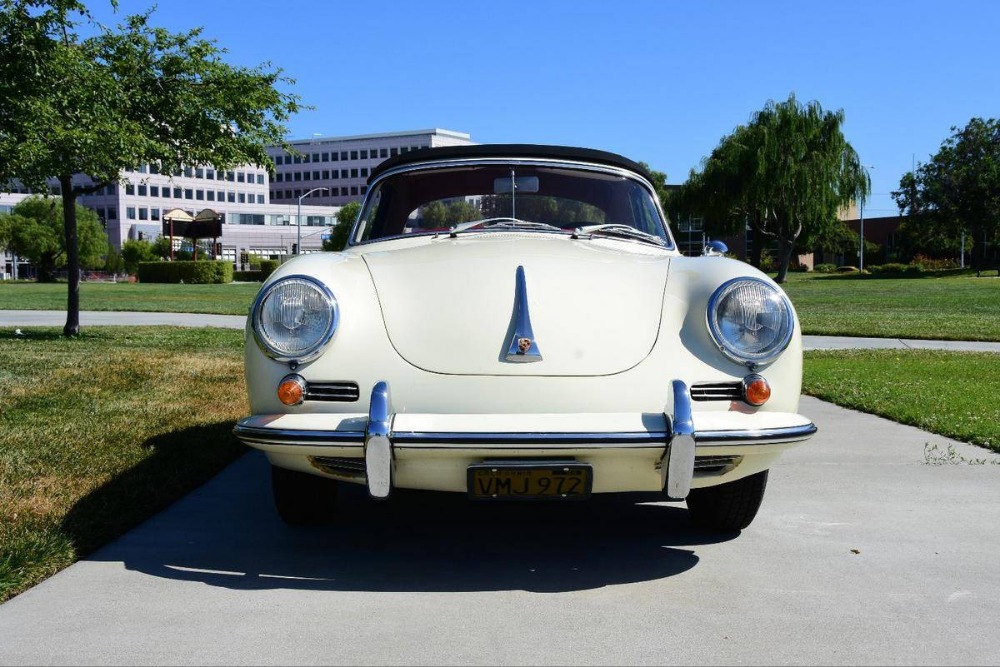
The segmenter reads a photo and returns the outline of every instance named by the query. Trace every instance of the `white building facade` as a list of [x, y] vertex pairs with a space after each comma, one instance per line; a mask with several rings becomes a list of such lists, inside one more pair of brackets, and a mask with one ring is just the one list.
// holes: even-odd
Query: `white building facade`
[[[441, 129], [433, 129], [330, 138], [321, 137], [290, 141], [291, 152], [277, 146], [267, 148], [276, 166], [273, 180], [264, 166], [247, 166], [223, 171], [208, 167], [188, 167], [171, 174], [160, 173], [155, 166], [145, 165], [138, 170], [123, 173], [121, 181], [77, 200], [98, 214], [113, 246], [118, 250], [127, 239], [153, 240], [163, 234], [163, 216], [172, 209], [181, 209], [193, 216], [206, 209], [214, 210], [222, 219], [221, 253], [216, 258], [231, 261], [239, 267], [240, 258], [253, 255], [270, 258], [322, 250], [322, 241], [336, 223], [336, 214], [345, 203], [362, 199], [371, 169], [384, 159], [424, 147], [472, 144], [469, 134]], [[0, 191], [0, 214], [31, 194], [16, 182]], [[19, 263], [4, 250], [0, 276], [12, 278]], [[51, 182], [49, 194], [60, 195], [58, 183]], [[80, 176], [79, 183], [91, 184], [87, 177]], [[300, 197], [302, 221], [299, 227]]]

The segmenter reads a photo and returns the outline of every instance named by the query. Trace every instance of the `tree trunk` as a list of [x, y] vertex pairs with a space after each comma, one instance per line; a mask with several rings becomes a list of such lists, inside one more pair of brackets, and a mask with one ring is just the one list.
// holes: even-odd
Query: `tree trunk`
[[761, 233], [757, 224], [753, 222], [752, 226], [753, 242], [753, 246], [749, 260], [751, 265], [757, 269], [761, 269], [762, 254], [766, 236], [762, 233]]
[[73, 191], [72, 175], [64, 175], [59, 177], [62, 194], [65, 240], [67, 256], [68, 284], [67, 317], [63, 332], [66, 337], [78, 336], [80, 331], [79, 318], [79, 296], [80, 268], [76, 211], [76, 195]]
[[789, 240], [779, 237], [778, 242], [779, 255], [778, 262], [778, 272], [775, 281], [780, 284], [785, 282], [789, 266], [795, 243], [794, 240]]

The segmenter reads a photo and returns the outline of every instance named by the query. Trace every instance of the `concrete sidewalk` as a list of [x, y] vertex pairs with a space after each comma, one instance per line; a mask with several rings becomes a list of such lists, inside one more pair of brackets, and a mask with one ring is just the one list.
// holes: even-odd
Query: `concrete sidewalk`
[[[1000, 353], [1000, 342], [954, 341], [824, 336], [807, 335], [802, 337], [805, 350], [868, 349], [935, 349], [955, 351], [980, 351]], [[198, 327], [202, 326], [241, 329], [245, 326], [246, 316], [147, 312], [105, 312], [85, 311], [80, 314], [81, 326], [126, 325], [136, 326], [155, 325], [169, 325], [189, 327]], [[65, 322], [65, 313], [61, 311], [0, 310], [0, 336], [4, 329], [40, 326], [63, 326]]]
[[[258, 451], [243, 457], [211, 481], [110, 545], [0, 607], [0, 664], [818, 664], [921, 664], [988, 665], [1000, 662], [995, 626], [1000, 615], [999, 506], [995, 499], [1000, 477], [997, 455], [906, 426], [804, 397], [800, 410], [820, 427], [813, 440], [786, 453], [772, 469], [762, 512], [743, 534], [707, 535], [689, 530], [684, 504], [662, 502], [662, 497], [604, 497], [576, 504], [475, 504], [460, 494], [401, 492], [385, 503], [372, 502], [358, 486], [342, 487], [335, 524], [299, 530], [281, 524], [271, 506], [267, 460]], [[926, 452], [927, 443], [955, 453], [945, 465]]]

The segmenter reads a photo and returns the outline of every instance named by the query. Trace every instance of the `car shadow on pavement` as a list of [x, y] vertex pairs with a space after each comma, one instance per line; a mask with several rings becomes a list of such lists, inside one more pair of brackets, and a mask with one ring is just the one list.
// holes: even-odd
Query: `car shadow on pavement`
[[[683, 504], [662, 503], [663, 497], [646, 494], [599, 496], [589, 501], [566, 503], [476, 503], [459, 494], [397, 490], [388, 502], [370, 501], [363, 487], [341, 484], [335, 520], [324, 526], [302, 528], [283, 525], [270, 503], [265, 462], [241, 474], [239, 492], [187, 499], [110, 546], [92, 555], [89, 560], [123, 562], [127, 569], [165, 578], [241, 590], [289, 589], [394, 592], [458, 592], [512, 590], [563, 592], [666, 578], [690, 570], [699, 560], [690, 546], [730, 540], [739, 533], [705, 534], [691, 531]], [[228, 476], [258, 456], [251, 454], [222, 474]]]

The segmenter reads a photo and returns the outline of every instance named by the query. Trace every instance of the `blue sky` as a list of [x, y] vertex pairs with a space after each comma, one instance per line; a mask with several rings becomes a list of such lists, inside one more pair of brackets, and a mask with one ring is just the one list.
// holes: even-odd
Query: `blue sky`
[[[668, 182], [681, 183], [722, 138], [770, 99], [785, 100], [792, 91], [800, 101], [818, 100], [825, 109], [846, 111], [845, 135], [872, 169], [873, 192], [865, 217], [897, 214], [889, 193], [914, 162], [926, 161], [952, 130], [975, 116], [1000, 117], [1000, 1], [973, 1], [715, 2], [546, 0], [378, 2], [303, 0], [161, 0], [152, 22], [175, 31], [198, 27], [228, 50], [230, 63], [252, 66], [269, 61], [297, 81], [291, 89], [313, 108], [291, 120], [289, 138], [362, 134], [437, 127], [466, 132], [480, 143], [519, 142], [586, 146], [620, 153], [668, 173]], [[153, 4], [144, 0], [120, 0], [119, 16], [148, 9]], [[114, 22], [109, 1], [87, 0], [98, 19]]]

